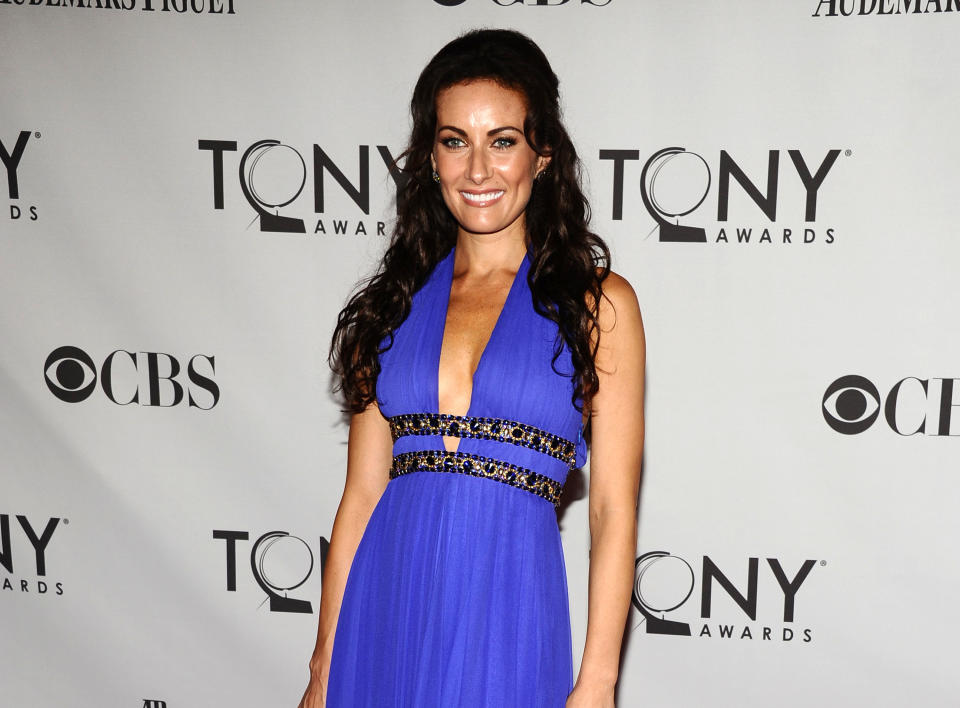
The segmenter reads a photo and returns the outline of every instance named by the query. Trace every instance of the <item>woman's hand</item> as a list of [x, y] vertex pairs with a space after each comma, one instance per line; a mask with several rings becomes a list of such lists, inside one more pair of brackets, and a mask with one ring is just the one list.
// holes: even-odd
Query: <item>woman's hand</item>
[[566, 701], [566, 708], [615, 708], [614, 695], [614, 686], [605, 687], [594, 685], [586, 685], [582, 686], [578, 684], [569, 695]]

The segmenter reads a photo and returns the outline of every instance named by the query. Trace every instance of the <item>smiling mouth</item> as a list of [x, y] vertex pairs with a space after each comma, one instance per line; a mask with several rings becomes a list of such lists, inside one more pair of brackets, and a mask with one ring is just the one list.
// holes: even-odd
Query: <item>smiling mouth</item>
[[481, 206], [485, 206], [491, 204], [496, 201], [504, 195], [504, 190], [498, 190], [481, 193], [476, 193], [461, 191], [460, 193], [465, 200], [472, 205]]

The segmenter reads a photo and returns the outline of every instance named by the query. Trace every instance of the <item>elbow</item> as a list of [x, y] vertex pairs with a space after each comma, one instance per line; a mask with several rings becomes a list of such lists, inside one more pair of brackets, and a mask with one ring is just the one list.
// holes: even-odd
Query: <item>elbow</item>
[[595, 539], [611, 534], [629, 536], [635, 541], [638, 531], [637, 508], [636, 504], [631, 504], [629, 500], [606, 504], [600, 503], [590, 506], [589, 522], [591, 537]]

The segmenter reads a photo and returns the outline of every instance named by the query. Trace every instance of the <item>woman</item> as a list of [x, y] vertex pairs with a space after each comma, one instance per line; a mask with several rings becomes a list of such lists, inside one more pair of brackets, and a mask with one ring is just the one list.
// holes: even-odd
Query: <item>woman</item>
[[[621, 642], [632, 586], [643, 426], [642, 407], [645, 344], [639, 306], [630, 284], [610, 271], [607, 246], [587, 229], [587, 205], [579, 185], [578, 157], [560, 120], [557, 80], [539, 47], [517, 32], [481, 29], [445, 45], [421, 73], [412, 98], [413, 131], [403, 164], [408, 179], [398, 195], [398, 225], [379, 271], [340, 313], [330, 356], [351, 412], [346, 485], [333, 527], [322, 591], [318, 637], [303, 708], [352, 706], [613, 707]], [[567, 471], [585, 462], [584, 423], [591, 423], [589, 506], [591, 541], [588, 631], [580, 672], [574, 686], [566, 579], [555, 508]]]

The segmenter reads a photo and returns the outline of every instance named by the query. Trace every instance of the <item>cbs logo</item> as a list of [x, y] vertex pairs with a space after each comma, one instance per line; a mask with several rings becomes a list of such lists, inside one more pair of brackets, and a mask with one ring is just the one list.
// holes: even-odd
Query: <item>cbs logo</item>
[[865, 377], [851, 374], [838, 378], [827, 387], [822, 400], [822, 414], [827, 424], [836, 432], [847, 435], [859, 434], [870, 428], [880, 416], [881, 408], [888, 426], [896, 433], [903, 436], [921, 435], [940, 436], [957, 436], [960, 432], [951, 433], [953, 407], [960, 407], [960, 401], [955, 401], [955, 382], [960, 379], [944, 378], [922, 379], [908, 376], [895, 383], [883, 399], [876, 385]]
[[92, 395], [98, 384], [109, 400], [118, 405], [134, 404], [158, 407], [173, 407], [186, 400], [189, 407], [208, 410], [217, 405], [220, 395], [220, 388], [213, 379], [215, 357], [198, 354], [188, 359], [186, 366], [186, 382], [182, 380], [183, 367], [178, 359], [170, 354], [155, 352], [131, 352], [121, 349], [110, 352], [98, 369], [92, 358], [84, 351], [75, 346], [60, 346], [49, 354], [44, 363], [45, 383], [52, 394], [62, 401], [70, 403], [83, 402]]

